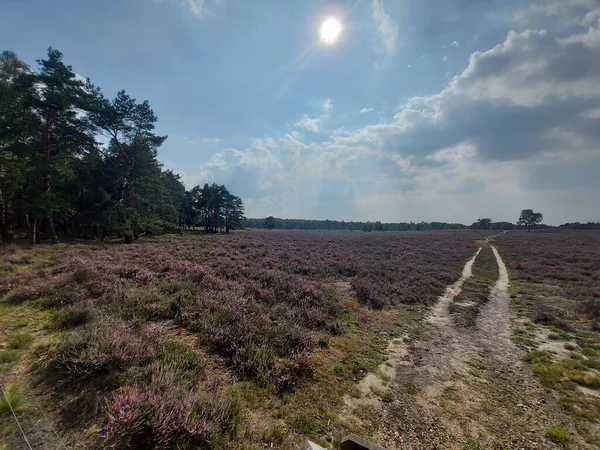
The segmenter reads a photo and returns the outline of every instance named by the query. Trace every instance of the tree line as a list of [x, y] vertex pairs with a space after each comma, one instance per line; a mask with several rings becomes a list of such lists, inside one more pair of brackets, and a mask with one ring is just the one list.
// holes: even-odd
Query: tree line
[[35, 72], [13, 52], [5, 51], [0, 54], [0, 234], [3, 242], [11, 242], [19, 233], [25, 233], [34, 244], [45, 236], [55, 244], [60, 235], [81, 238], [102, 238], [112, 235], [122, 236], [128, 242], [145, 233], [157, 233], [201, 226], [208, 232], [227, 231], [238, 228], [243, 217], [243, 205], [241, 199], [229, 193], [225, 186], [204, 184], [187, 191], [179, 176], [170, 170], [164, 170], [157, 158], [157, 151], [168, 137], [156, 134], [155, 127], [158, 119], [148, 101], [139, 102], [122, 90], [113, 98], [107, 98], [88, 78], [85, 82], [64, 62], [62, 53], [50, 47], [46, 59], [38, 59], [39, 69]]
[[389, 223], [384, 223], [380, 221], [346, 221], [328, 220], [300, 219], [291, 219], [277, 218], [270, 216], [267, 218], [249, 218], [242, 221], [242, 225], [246, 228], [264, 228], [290, 230], [333, 230], [356, 231], [408, 231], [431, 230], [458, 229], [465, 229], [469, 227], [459, 224], [436, 222], [423, 222], [415, 223], [411, 222]]
[[457, 230], [466, 229], [501, 230], [529, 229], [536, 227], [542, 229], [555, 228], [541, 223], [543, 217], [541, 213], [537, 213], [530, 209], [522, 210], [517, 225], [510, 222], [494, 222], [489, 218], [481, 218], [470, 225], [466, 225], [458, 223], [432, 222], [411, 222], [383, 223], [379, 221], [369, 221], [365, 222], [355, 221], [317, 220], [309, 219], [284, 219], [271, 216], [264, 218], [252, 218], [242, 220], [242, 225], [247, 228], [260, 228], [290, 230], [332, 230], [372, 232], [397, 231]]

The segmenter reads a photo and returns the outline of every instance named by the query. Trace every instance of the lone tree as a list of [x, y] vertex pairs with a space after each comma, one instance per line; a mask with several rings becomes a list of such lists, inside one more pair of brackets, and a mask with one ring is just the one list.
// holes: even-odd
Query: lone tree
[[480, 218], [477, 220], [478, 228], [480, 229], [484, 229], [486, 230], [490, 228], [491, 222], [492, 222], [490, 218]]
[[270, 216], [265, 219], [264, 227], [270, 230], [272, 230], [275, 226], [275, 218], [272, 216]]
[[541, 223], [543, 219], [543, 215], [538, 212], [534, 212], [531, 208], [522, 210], [517, 224], [522, 226], [526, 226], [529, 232], [536, 224]]

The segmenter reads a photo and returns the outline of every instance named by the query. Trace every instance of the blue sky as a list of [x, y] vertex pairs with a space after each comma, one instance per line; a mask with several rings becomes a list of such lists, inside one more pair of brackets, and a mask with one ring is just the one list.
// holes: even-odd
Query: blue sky
[[[600, 6], [596, 0], [418, 0], [355, 0], [349, 1], [289, 0], [120, 0], [91, 1], [3, 0], [0, 4], [0, 41], [2, 49], [12, 50], [33, 66], [50, 45], [61, 50], [76, 72], [89, 78], [110, 96], [122, 87], [140, 100], [148, 99], [159, 117], [159, 132], [170, 136], [158, 155], [165, 166], [180, 173], [188, 187], [205, 182], [225, 183], [244, 200], [249, 217], [267, 216], [395, 221], [428, 220], [471, 222], [482, 216], [514, 221], [523, 207], [542, 211], [547, 223], [600, 220]], [[319, 42], [319, 25], [332, 15], [343, 25], [341, 37], [333, 46]]]

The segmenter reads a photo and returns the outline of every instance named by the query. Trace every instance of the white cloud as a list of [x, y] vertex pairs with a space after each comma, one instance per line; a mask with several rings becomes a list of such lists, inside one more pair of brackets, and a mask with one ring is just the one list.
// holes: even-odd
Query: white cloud
[[217, 144], [223, 141], [219, 138], [218, 137], [208, 138], [200, 138], [200, 139], [188, 137], [189, 136], [180, 136], [179, 140], [181, 140], [185, 143], [190, 145], [205, 144]]
[[315, 119], [310, 118], [308, 115], [304, 114], [302, 118], [296, 123], [295, 122], [294, 126], [308, 130], [308, 131], [317, 132], [319, 131], [318, 124], [319, 120], [315, 118]]
[[368, 108], [364, 107], [366, 108], [361, 109], [360, 114], [363, 114], [368, 113], [373, 111], [373, 108]]
[[398, 35], [398, 26], [384, 9], [383, 0], [372, 0], [372, 11], [373, 17], [377, 24], [383, 50], [387, 53], [390, 54], [394, 53], [396, 48]]
[[[502, 43], [488, 50], [473, 53], [466, 68], [450, 80], [445, 88], [434, 94], [408, 99], [389, 123], [383, 121], [352, 130], [341, 126], [323, 141], [303, 140], [299, 132], [256, 140], [245, 150], [226, 149], [216, 154], [198, 169], [198, 180], [231, 184], [232, 191], [243, 197], [249, 216], [277, 215], [291, 217], [379, 220], [432, 220], [470, 222], [481, 216], [489, 216], [496, 220], [516, 220], [520, 208], [531, 207], [541, 210], [550, 224], [574, 220], [600, 220], [600, 210], [589, 206], [598, 204], [600, 184], [597, 174], [600, 169], [600, 90], [600, 30], [594, 24], [590, 29], [559, 38], [546, 31], [510, 32]], [[304, 115], [296, 126], [313, 131], [318, 130], [317, 120]]]
[[450, 46], [455, 47], [459, 47], [460, 45], [458, 41], [454, 40], [455, 41], [451, 42]]
[[331, 98], [326, 98], [322, 106], [323, 107], [325, 111], [327, 111], [333, 107], [333, 102]]
[[197, 16], [202, 17], [208, 13], [208, 9], [206, 5], [206, 0], [182, 0], [182, 6], [184, 7], [193, 14]]
[[177, 5], [178, 4], [182, 9], [195, 16], [200, 18], [208, 16], [212, 13], [213, 7], [223, 4], [224, 0], [154, 0], [155, 3], [169, 3]]
[[[579, 14], [582, 11], [586, 11], [589, 15], [587, 19], [592, 19], [598, 12], [599, 6], [597, 0], [542, 0], [535, 2], [530, 2], [525, 6], [521, 6], [514, 10], [512, 16], [513, 21], [522, 24], [530, 24], [539, 19], [550, 18], [554, 18], [563, 24], [567, 24], [572, 25], [580, 21]], [[595, 8], [590, 11], [591, 8]]]

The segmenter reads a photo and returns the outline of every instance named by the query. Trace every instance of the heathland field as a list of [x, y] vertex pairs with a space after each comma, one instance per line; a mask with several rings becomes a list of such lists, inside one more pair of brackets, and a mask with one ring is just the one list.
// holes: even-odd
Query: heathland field
[[0, 448], [12, 448], [50, 448], [296, 448], [307, 437], [331, 449], [351, 431], [391, 448], [598, 448], [600, 411], [600, 233], [591, 231], [514, 231], [499, 234], [489, 231], [367, 233], [295, 231], [240, 231], [225, 235], [188, 234], [141, 238], [133, 245], [91, 242], [28, 246], [0, 246], [0, 379], [4, 393], [0, 401]]

